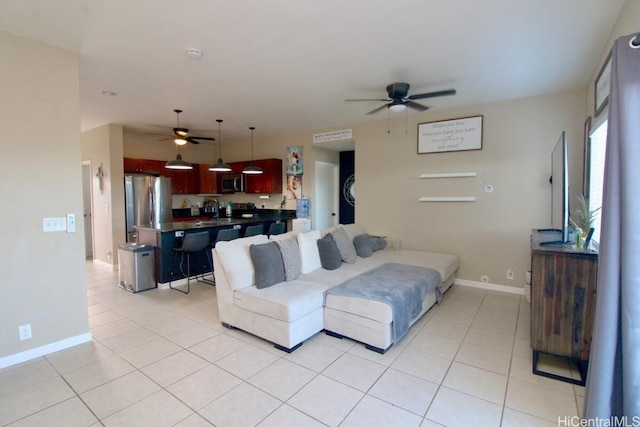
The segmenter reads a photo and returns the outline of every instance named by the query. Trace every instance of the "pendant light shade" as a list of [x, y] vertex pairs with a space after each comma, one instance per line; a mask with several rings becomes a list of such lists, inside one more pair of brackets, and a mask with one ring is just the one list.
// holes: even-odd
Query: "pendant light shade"
[[176, 159], [168, 161], [165, 166], [165, 168], [169, 169], [188, 170], [193, 169], [193, 167], [190, 163], [183, 160], [180, 154], [177, 154], [177, 155]]
[[255, 128], [256, 127], [248, 127], [251, 131], [251, 164], [248, 166], [244, 168], [243, 173], [246, 174], [262, 174], [263, 170], [255, 165], [254, 163], [253, 152], [253, 135]]
[[183, 160], [179, 150], [179, 145], [177, 145], [177, 154], [176, 159], [168, 161], [165, 165], [165, 168], [169, 169], [188, 170], [193, 169], [193, 167], [190, 163]]
[[223, 120], [217, 119], [219, 134], [218, 139], [218, 160], [217, 164], [210, 166], [208, 170], [216, 172], [227, 172], [232, 170], [229, 164], [224, 163], [221, 157], [220, 153], [221, 147], [220, 149], [221, 141], [221, 131], [220, 127]]

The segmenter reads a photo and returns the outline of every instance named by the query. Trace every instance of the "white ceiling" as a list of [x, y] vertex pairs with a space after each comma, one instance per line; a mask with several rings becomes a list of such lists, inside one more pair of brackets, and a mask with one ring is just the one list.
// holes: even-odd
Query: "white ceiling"
[[[0, 30], [47, 42], [80, 53], [81, 130], [88, 130], [110, 122], [149, 132], [176, 126], [173, 109], [182, 108], [181, 125], [200, 135], [217, 136], [216, 118], [224, 119], [225, 138], [249, 138], [248, 126], [256, 126], [256, 137], [299, 131], [320, 131], [388, 117], [386, 110], [370, 116], [364, 114], [383, 103], [376, 102], [346, 103], [344, 98], [386, 98], [385, 85], [398, 81], [411, 83], [410, 94], [452, 88], [459, 92], [456, 96], [418, 101], [437, 110], [585, 87], [589, 80], [624, 0], [198, 0], [0, 0]], [[185, 53], [189, 47], [203, 51], [201, 60], [188, 59]], [[118, 97], [105, 97], [101, 91], [117, 91]], [[427, 121], [428, 113], [408, 112], [423, 115]]]

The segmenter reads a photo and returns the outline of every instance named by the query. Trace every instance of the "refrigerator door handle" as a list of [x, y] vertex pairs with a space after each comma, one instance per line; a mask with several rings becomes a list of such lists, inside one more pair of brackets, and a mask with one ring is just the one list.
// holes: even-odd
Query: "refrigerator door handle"
[[148, 190], [149, 196], [148, 198], [149, 202], [149, 209], [150, 215], [148, 219], [149, 219], [149, 225], [153, 227], [156, 224], [152, 224], [154, 223], [155, 213], [155, 198], [154, 189], [150, 182], [150, 185], [148, 186]]

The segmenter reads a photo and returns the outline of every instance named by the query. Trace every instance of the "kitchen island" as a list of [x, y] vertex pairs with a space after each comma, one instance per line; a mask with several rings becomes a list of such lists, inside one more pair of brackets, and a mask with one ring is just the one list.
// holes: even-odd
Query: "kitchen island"
[[[202, 221], [184, 221], [160, 224], [154, 227], [137, 226], [138, 243], [149, 245], [156, 247], [156, 283], [167, 283], [185, 278], [180, 271], [180, 258], [173, 249], [181, 246], [185, 234], [208, 231], [211, 244], [215, 243], [219, 230], [235, 228], [239, 229], [239, 234], [241, 238], [249, 225], [264, 224], [264, 233], [266, 234], [271, 224], [280, 221], [285, 223], [285, 232], [287, 227], [287, 220], [292, 219], [290, 215], [284, 213], [280, 215], [267, 215], [263, 217], [247, 218], [225, 218]], [[203, 253], [191, 257], [190, 270], [192, 275], [210, 273], [211, 253]], [[188, 270], [184, 265], [183, 270]]]

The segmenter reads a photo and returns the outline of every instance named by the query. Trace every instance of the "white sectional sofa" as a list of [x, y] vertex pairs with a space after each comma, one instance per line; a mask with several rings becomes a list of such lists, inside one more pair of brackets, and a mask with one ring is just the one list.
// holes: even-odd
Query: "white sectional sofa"
[[[349, 241], [364, 234], [364, 230], [355, 224], [340, 226], [342, 230], [313, 231], [302, 233], [291, 232], [276, 236], [259, 235], [220, 243], [212, 250], [220, 320], [224, 326], [240, 329], [274, 343], [277, 348], [289, 352], [294, 350], [310, 337], [323, 330], [332, 335], [348, 337], [366, 344], [368, 348], [382, 353], [394, 344], [391, 308], [385, 303], [362, 298], [327, 295], [325, 300], [325, 291], [357, 276], [388, 263], [394, 263], [431, 268], [437, 271], [440, 277], [440, 289], [442, 293], [453, 283], [459, 264], [459, 256], [419, 251], [387, 249], [375, 251], [371, 256], [365, 258], [358, 256], [353, 263], [342, 262], [337, 269], [329, 270], [323, 268], [317, 241], [328, 233], [346, 232]], [[257, 260], [256, 249], [269, 248], [272, 254], [274, 245], [264, 245], [274, 240], [282, 250], [287, 278], [263, 288], [264, 268], [269, 269], [273, 263], [257, 263], [258, 271], [254, 265]], [[436, 292], [432, 291], [424, 296], [421, 312], [410, 321], [412, 325], [436, 302]], [[295, 248], [299, 252], [292, 255], [291, 248]]]

